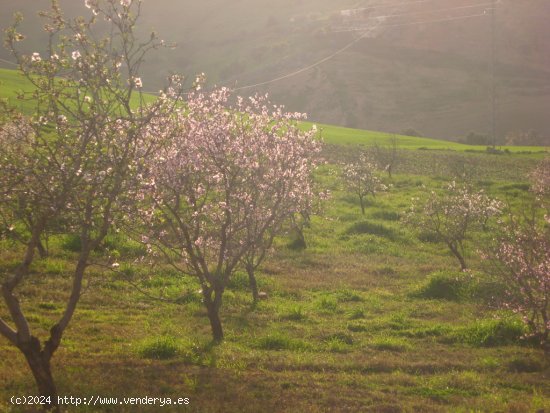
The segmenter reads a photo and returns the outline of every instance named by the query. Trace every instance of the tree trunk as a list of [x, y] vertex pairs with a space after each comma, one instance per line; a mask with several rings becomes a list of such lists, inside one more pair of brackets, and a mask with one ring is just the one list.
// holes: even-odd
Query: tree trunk
[[50, 360], [41, 349], [40, 341], [35, 337], [31, 337], [30, 343], [21, 344], [18, 346], [23, 353], [31, 370], [38, 388], [39, 395], [44, 397], [45, 404], [43, 408], [44, 411], [57, 413], [59, 411], [57, 390], [51, 371]]
[[246, 268], [249, 278], [249, 284], [252, 292], [253, 300], [256, 301], [258, 300], [258, 292], [257, 281], [255, 277], [253, 265], [247, 265]]
[[223, 341], [224, 336], [223, 331], [221, 320], [219, 316], [219, 310], [221, 306], [222, 290], [215, 291], [215, 292], [211, 290], [207, 291], [203, 289], [204, 302], [207, 309], [207, 312], [211, 327], [212, 330], [213, 340], [215, 343], [219, 343]]
[[48, 256], [48, 252], [40, 240], [39, 240], [37, 244], [37, 249], [41, 258], [45, 258]]
[[459, 261], [461, 268], [462, 272], [463, 271], [467, 270], [467, 266], [464, 258], [456, 246], [452, 244], [448, 244], [451, 251]]
[[360, 203], [362, 214], [363, 215], [365, 215], [365, 205], [363, 197], [360, 197]]

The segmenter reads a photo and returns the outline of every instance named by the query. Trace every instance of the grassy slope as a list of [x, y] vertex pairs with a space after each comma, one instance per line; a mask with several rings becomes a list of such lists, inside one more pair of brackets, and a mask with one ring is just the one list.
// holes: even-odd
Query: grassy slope
[[[330, 144], [363, 145], [383, 144], [385, 139], [395, 136], [387, 133], [340, 127], [340, 126], [318, 124], [318, 127], [322, 129], [322, 136], [325, 142]], [[0, 98], [8, 98], [11, 104], [15, 105], [27, 113], [29, 113], [33, 110], [32, 102], [26, 101], [21, 101], [16, 98], [18, 92], [23, 91], [30, 92], [32, 89], [28, 83], [17, 71], [6, 69], [0, 69]], [[423, 148], [430, 149], [462, 151], [469, 150], [485, 150], [484, 146], [465, 145], [447, 141], [425, 138], [396, 135], [400, 148], [405, 149], [414, 149]], [[534, 147], [504, 146], [499, 149], [507, 149], [513, 152], [529, 151], [538, 152], [549, 149], [547, 148]], [[304, 128], [310, 128], [312, 123], [308, 122], [304, 122]]]
[[[520, 325], [512, 314], [491, 310], [484, 298], [493, 295], [494, 285], [482, 286], [475, 297], [436, 299], [417, 294], [437, 271], [458, 278], [457, 264], [441, 244], [420, 242], [418, 235], [396, 221], [413, 196], [421, 195], [422, 184], [429, 191], [442, 183], [427, 176], [400, 173], [393, 179], [394, 189], [370, 201], [366, 216], [361, 216], [357, 199], [344, 191], [334, 173], [336, 167], [328, 165], [319, 172], [319, 177], [335, 194], [323, 218], [316, 217], [306, 235], [309, 245], [304, 252], [287, 248], [288, 239], [279, 240], [275, 253], [262, 268], [259, 277], [261, 289], [269, 293], [269, 299], [252, 306], [245, 274], [239, 272], [224, 296], [223, 317], [227, 340], [220, 347], [209, 347], [209, 328], [195, 281], [177, 276], [170, 268], [132, 264], [140, 249], [118, 236], [109, 238], [110, 247], [121, 251], [122, 270], [148, 294], [181, 297], [179, 305], [164, 304], [139, 294], [120, 276], [92, 267], [88, 275], [93, 287], [84, 295], [73, 322], [53, 363], [61, 394], [77, 395], [190, 397], [193, 412], [417, 412], [533, 412], [550, 407], [549, 369], [541, 352], [519, 340]], [[22, 304], [29, 313], [32, 326], [43, 336], [61, 309], [59, 286], [68, 282], [73, 256], [70, 239], [53, 237], [50, 241], [51, 257], [34, 264], [37, 276], [20, 291]], [[4, 339], [0, 339], [0, 410], [12, 394], [33, 394], [34, 388], [22, 357]], [[526, 197], [525, 187], [492, 177], [486, 188], [492, 193], [517, 200]], [[465, 286], [475, 287], [483, 279], [479, 262], [472, 251], [487, 235], [476, 233], [469, 246], [468, 260], [476, 272], [473, 280], [466, 276]], [[152, 407], [112, 409], [105, 407], [89, 411], [114, 412], [159, 411]], [[0, 269], [6, 270], [14, 256], [2, 249]], [[175, 412], [182, 409], [167, 407], [162, 411]], [[0, 315], [7, 316], [6, 309], [0, 305]], [[80, 407], [69, 412], [88, 411]], [[504, 322], [494, 321], [497, 314]]]
[[[325, 142], [331, 144], [358, 145], [363, 145], [384, 144], [384, 141], [394, 136], [397, 138], [398, 146], [402, 149], [417, 149], [421, 148], [439, 150], [468, 151], [476, 151], [485, 150], [486, 146], [467, 145], [448, 141], [419, 137], [413, 137], [400, 135], [396, 135], [380, 132], [348, 128], [332, 125], [325, 125], [320, 124], [316, 125], [322, 130], [322, 137]], [[519, 152], [530, 151], [534, 152], [547, 151], [548, 147], [508, 146], [499, 146], [498, 148], [503, 150], [507, 149], [512, 152]], [[306, 123], [305, 126], [311, 126]]]
[[[410, 150], [396, 172], [391, 190], [369, 200], [366, 216], [361, 215], [357, 199], [343, 190], [337, 164], [323, 165], [317, 178], [334, 193], [322, 217], [315, 217], [306, 234], [308, 248], [302, 252], [288, 248], [289, 238], [278, 239], [275, 251], [259, 272], [259, 284], [270, 298], [252, 306], [245, 274], [239, 272], [225, 294], [222, 315], [227, 339], [221, 346], [211, 348], [209, 327], [194, 280], [180, 277], [162, 264], [151, 267], [133, 262], [142, 249], [119, 234], [108, 237], [110, 254], [117, 249], [125, 276], [91, 266], [88, 272], [91, 287], [85, 294], [52, 364], [61, 394], [88, 397], [92, 394], [123, 397], [150, 396], [190, 397], [190, 408], [163, 407], [162, 412], [363, 412], [534, 412], [550, 408], [549, 367], [541, 352], [516, 337], [521, 330], [515, 315], [493, 310], [488, 300], [495, 290], [495, 284], [485, 284], [481, 264], [473, 251], [489, 237], [487, 233], [477, 233], [469, 240], [467, 259], [475, 271], [473, 280], [456, 273], [457, 264], [441, 244], [421, 241], [423, 236], [402, 225], [399, 220], [412, 198], [438, 188], [449, 178], [449, 159], [483, 167], [480, 184], [491, 194], [507, 200], [516, 206], [529, 197], [523, 177], [535, 161], [525, 156], [490, 157], [484, 154]], [[35, 261], [33, 279], [22, 287], [19, 296], [33, 328], [42, 338], [60, 313], [74, 258], [74, 241], [66, 237], [51, 237], [49, 258]], [[0, 411], [21, 412], [8, 404], [10, 395], [30, 395], [36, 392], [23, 358], [6, 340], [0, 337]], [[327, 159], [339, 159], [360, 144], [388, 135], [324, 126], [324, 139], [352, 145], [328, 147]], [[465, 293], [444, 299], [418, 294], [436, 272], [461, 279]], [[159, 406], [82, 408], [69, 407], [68, 412], [158, 412]], [[0, 245], [0, 278], [13, 266], [17, 257], [12, 247], [3, 241]], [[152, 296], [181, 297], [177, 306], [145, 297], [124, 280], [127, 276]], [[409, 138], [407, 147], [450, 145], [446, 142]], [[1, 304], [0, 316], [7, 317], [7, 309]], [[99, 251], [96, 260], [105, 259]]]
[[[7, 99], [10, 106], [16, 107], [23, 112], [30, 115], [35, 109], [33, 101], [28, 99], [18, 99], [18, 95], [22, 92], [28, 93], [33, 91], [33, 86], [22, 74], [15, 70], [5, 69], [0, 69], [0, 99]], [[151, 101], [156, 98], [151, 95], [144, 94], [145, 101]], [[139, 101], [139, 97], [137, 93], [135, 93], [132, 98], [137, 104]]]

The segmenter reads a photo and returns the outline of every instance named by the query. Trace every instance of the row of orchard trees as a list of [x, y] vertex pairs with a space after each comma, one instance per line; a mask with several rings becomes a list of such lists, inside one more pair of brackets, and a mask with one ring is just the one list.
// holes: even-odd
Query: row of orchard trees
[[[165, 45], [154, 33], [145, 41], [137, 40], [134, 30], [140, 11], [140, 2], [131, 0], [85, 0], [91, 15], [87, 18], [67, 19], [55, 0], [49, 11], [42, 13], [49, 40], [45, 50], [27, 55], [19, 53], [17, 45], [25, 37], [17, 31], [21, 17], [6, 32], [6, 44], [17, 60], [22, 73], [34, 86], [33, 93], [19, 97], [34, 103], [34, 114], [29, 119], [5, 107], [0, 126], [0, 215], [3, 236], [17, 242], [1, 244], [19, 256], [18, 265], [0, 277], [2, 297], [10, 316], [0, 319], [0, 333], [25, 355], [41, 395], [46, 397], [50, 408], [57, 410], [57, 392], [51, 370], [51, 361], [77, 308], [87, 268], [95, 262], [94, 253], [112, 229], [126, 229], [184, 274], [199, 280], [215, 342], [223, 339], [220, 311], [224, 291], [231, 276], [238, 267], [245, 267], [254, 286], [254, 270], [262, 261], [286, 221], [310, 208], [313, 195], [311, 177], [319, 147], [312, 132], [301, 132], [296, 123], [304, 115], [284, 112], [281, 107], [271, 107], [265, 98], [240, 99], [231, 107], [227, 88], [201, 94], [199, 78], [191, 93], [183, 94], [182, 78], [172, 76], [159, 98], [149, 103], [141, 92], [143, 84], [138, 71], [147, 53]], [[20, 293], [25, 282], [38, 275], [30, 271], [38, 250], [44, 254], [43, 241], [48, 233], [78, 235], [81, 247], [75, 260], [69, 291], [53, 292], [67, 297], [63, 312], [45, 339], [37, 336], [29, 324]], [[108, 27], [109, 36], [100, 38], [97, 23]]]
[[[513, 211], [502, 202], [491, 198], [483, 191], [475, 188], [471, 179], [458, 179], [449, 183], [440, 191], [431, 191], [425, 198], [415, 197], [409, 210], [404, 217], [404, 222], [414, 228], [428, 234], [433, 239], [446, 245], [459, 263], [461, 271], [469, 271], [465, 251], [465, 243], [475, 231], [491, 231], [492, 242], [479, 247], [479, 254], [486, 264], [487, 272], [495, 277], [506, 286], [506, 296], [502, 297], [504, 306], [521, 315], [531, 333], [541, 344], [546, 351], [550, 350], [550, 158], [545, 158], [530, 175], [531, 190], [530, 201], [522, 206], [523, 210], [518, 213]], [[365, 196], [387, 189], [378, 175], [377, 167], [388, 170], [380, 160], [375, 147], [374, 156], [362, 154], [357, 161], [344, 166], [343, 175], [347, 190], [359, 196], [362, 213], [365, 213]]]

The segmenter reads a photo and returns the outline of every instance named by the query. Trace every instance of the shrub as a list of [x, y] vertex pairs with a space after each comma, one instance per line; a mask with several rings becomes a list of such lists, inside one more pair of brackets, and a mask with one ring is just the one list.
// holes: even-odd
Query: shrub
[[378, 224], [367, 221], [361, 221], [353, 224], [346, 230], [346, 234], [368, 234], [375, 235], [386, 238], [391, 239], [395, 238], [395, 234], [393, 230], [381, 224]]
[[375, 219], [379, 219], [387, 221], [399, 221], [400, 217], [400, 213], [392, 211], [380, 210], [381, 211], [376, 211], [371, 214], [371, 217]]
[[306, 316], [301, 306], [294, 306], [286, 313], [281, 317], [284, 319], [294, 321], [298, 321], [302, 320], [306, 318]]
[[170, 336], [155, 337], [157, 338], [148, 339], [141, 343], [138, 349], [138, 353], [142, 358], [155, 359], [161, 360], [175, 358], [178, 354], [180, 349], [176, 340]]
[[421, 288], [418, 294], [420, 297], [430, 299], [441, 299], [453, 301], [460, 301], [467, 297], [472, 282], [470, 278], [462, 273], [454, 273], [448, 274], [443, 272], [439, 272], [432, 275], [429, 279], [426, 285]]
[[478, 321], [471, 325], [466, 327], [460, 328], [451, 334], [451, 341], [460, 342], [474, 346], [487, 347], [498, 346], [512, 344], [518, 344], [526, 332], [524, 324], [520, 320], [512, 319], [504, 319], [500, 320], [484, 320]]
[[63, 239], [61, 246], [64, 250], [72, 252], [80, 252], [82, 247], [81, 240], [80, 236], [76, 234], [70, 234], [66, 236]]

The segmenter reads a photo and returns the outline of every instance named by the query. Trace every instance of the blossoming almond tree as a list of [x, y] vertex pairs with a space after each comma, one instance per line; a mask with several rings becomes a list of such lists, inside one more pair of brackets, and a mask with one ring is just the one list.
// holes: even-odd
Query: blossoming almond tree
[[541, 206], [547, 210], [546, 220], [550, 223], [550, 157], [547, 157], [539, 163], [530, 176], [532, 184], [531, 188]]
[[[21, 72], [34, 87], [32, 94], [19, 96], [35, 104], [33, 117], [29, 119], [10, 111], [0, 129], [0, 210], [6, 233], [25, 247], [15, 270], [0, 276], [2, 297], [10, 319], [0, 319], [0, 333], [23, 353], [33, 374], [40, 394], [46, 398], [47, 407], [57, 411], [57, 391], [51, 371], [51, 361], [74, 314], [81, 295], [83, 280], [93, 252], [133, 202], [138, 176], [146, 160], [155, 149], [161, 120], [168, 119], [178, 95], [176, 84], [170, 90], [175, 99], [164, 98], [146, 106], [140, 91], [139, 67], [147, 51], [160, 47], [160, 41], [154, 35], [143, 43], [136, 39], [133, 30], [139, 14], [139, 4], [109, 0], [102, 2], [90, 0], [85, 3], [93, 11], [90, 18], [66, 19], [55, 0], [49, 11], [41, 13], [49, 36], [46, 52], [36, 52], [28, 56], [19, 53], [16, 43], [24, 38], [17, 30], [21, 17], [6, 32], [6, 43], [19, 63]], [[41, 238], [48, 229], [80, 236], [81, 249], [76, 257], [70, 285], [60, 282], [57, 291], [67, 296], [62, 314], [43, 339], [33, 332], [19, 297], [25, 281], [41, 274], [29, 271]], [[110, 23], [110, 36], [100, 39], [93, 29], [99, 17]]]
[[423, 231], [427, 231], [438, 240], [445, 243], [459, 262], [462, 271], [468, 269], [464, 256], [464, 242], [468, 234], [473, 230], [485, 226], [489, 218], [500, 214], [503, 205], [498, 201], [490, 198], [481, 190], [476, 191], [469, 185], [465, 184], [459, 185], [454, 181], [445, 187], [443, 192], [439, 193], [433, 192], [423, 204], [419, 205], [419, 199], [415, 198], [406, 219], [407, 223]]
[[525, 208], [521, 215], [511, 214], [507, 222], [503, 222], [493, 247], [482, 252], [482, 257], [492, 264], [489, 268], [492, 273], [505, 282], [507, 289], [507, 294], [505, 298], [506, 307], [522, 315], [524, 321], [529, 328], [531, 335], [538, 339], [542, 347], [548, 352], [550, 348], [549, 341], [550, 333], [550, 216], [547, 202], [550, 191], [550, 162], [548, 158], [541, 162], [531, 175], [531, 189], [536, 197], [530, 208]]
[[366, 206], [365, 203], [366, 197], [370, 194], [374, 197], [376, 193], [387, 189], [377, 174], [377, 169], [375, 163], [371, 161], [367, 155], [363, 153], [357, 161], [345, 166], [343, 173], [345, 185], [349, 191], [355, 193], [359, 197], [362, 214], [364, 215]]
[[219, 314], [224, 291], [234, 271], [248, 253], [269, 240], [279, 229], [283, 221], [306, 206], [312, 197], [311, 176], [315, 164], [314, 157], [320, 146], [313, 138], [313, 132], [301, 132], [296, 122], [304, 115], [283, 112], [282, 107], [270, 107], [264, 97], [237, 100], [236, 106], [228, 106], [229, 90], [222, 88], [206, 94], [197, 92], [189, 96], [186, 107], [172, 127], [174, 137], [151, 161], [151, 170], [144, 191], [144, 200], [151, 200], [151, 207], [145, 215], [148, 223], [144, 240], [157, 248], [181, 273], [196, 277], [200, 285], [214, 340], [218, 342], [224, 338]]

